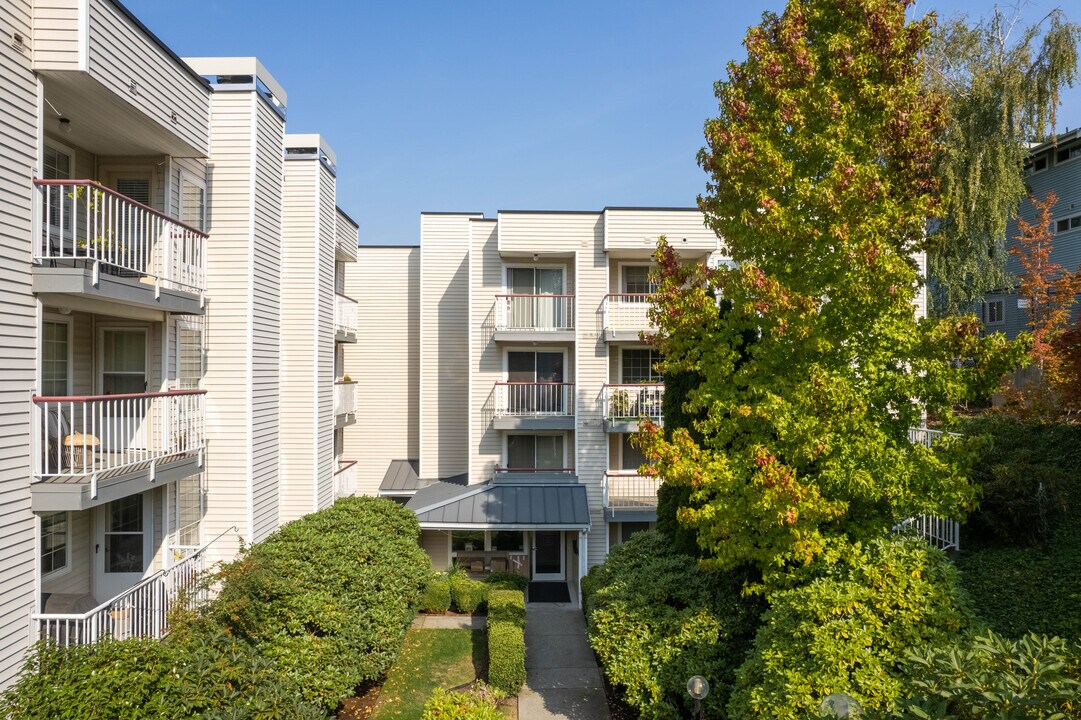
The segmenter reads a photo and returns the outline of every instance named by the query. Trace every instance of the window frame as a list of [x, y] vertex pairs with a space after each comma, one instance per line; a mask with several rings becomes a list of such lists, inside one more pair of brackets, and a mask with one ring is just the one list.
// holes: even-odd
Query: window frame
[[[73, 564], [71, 560], [72, 511], [56, 511], [38, 514], [38, 565], [42, 582], [66, 575], [72, 570]], [[65, 527], [64, 538], [65, 560], [64, 565], [47, 572], [44, 571], [44, 557], [45, 551], [44, 544], [45, 516], [55, 516], [61, 514], [65, 516]]]
[[[634, 345], [626, 346], [620, 345], [618, 356], [617, 377], [620, 385], [647, 384], [663, 384], [663, 375], [659, 374], [653, 369], [653, 365], [661, 359], [660, 353], [652, 347], [644, 345]], [[625, 378], [624, 373], [624, 352], [629, 351], [645, 351], [650, 352], [651, 356], [656, 355], [656, 359], [651, 360], [649, 365], [650, 379], [643, 381], [630, 381]]]
[[[503, 294], [509, 295], [513, 293], [510, 277], [510, 271], [513, 269], [556, 269], [560, 270], [561, 282], [561, 290], [555, 296], [567, 295], [568, 275], [567, 264], [551, 263], [540, 263], [536, 262], [530, 263], [522, 262], [524, 263], [504, 263], [502, 277], [502, 288]], [[536, 295], [536, 275], [534, 275], [534, 291], [533, 295]]]
[[[208, 213], [208, 194], [206, 182], [182, 167], [179, 171], [178, 186], [178, 192], [177, 218], [183, 223], [202, 233], [206, 233]], [[198, 224], [191, 223], [184, 217], [184, 187], [185, 183], [191, 184], [202, 191], [201, 216]]]
[[[71, 316], [49, 313], [43, 313], [41, 323], [41, 336], [39, 342], [39, 356], [44, 362], [45, 350], [44, 323], [49, 323], [65, 325], [67, 330], [67, 376], [66, 380], [67, 392], [63, 396], [71, 395], [74, 385], [74, 359], [73, 324]], [[47, 395], [44, 391], [44, 379], [39, 370], [39, 386], [42, 390], [42, 395]]]
[[[982, 317], [985, 326], [1000, 326], [1005, 324], [1005, 298], [1002, 296], [988, 296], [983, 300]], [[1000, 318], [996, 320], [991, 320], [991, 307], [997, 304], [1000, 308]]]
[[501, 466], [507, 469], [509, 465], [509, 436], [554, 437], [560, 437], [562, 442], [562, 454], [561, 467], [557, 469], [541, 468], [536, 468], [536, 445], [534, 449], [534, 468], [520, 468], [519, 472], [551, 472], [570, 469], [567, 464], [568, 460], [568, 433], [564, 431], [513, 431], [502, 433], [502, 451]]
[[[655, 263], [642, 261], [619, 261], [617, 264], [617, 271], [619, 276], [618, 281], [619, 294], [638, 294], [632, 293], [627, 288], [627, 281], [625, 269], [631, 267], [645, 267], [651, 269], [657, 266]], [[654, 294], [657, 289], [653, 289], [647, 294]]]

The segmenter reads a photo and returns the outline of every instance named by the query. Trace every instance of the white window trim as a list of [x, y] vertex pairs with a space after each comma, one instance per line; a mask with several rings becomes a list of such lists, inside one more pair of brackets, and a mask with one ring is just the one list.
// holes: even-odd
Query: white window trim
[[46, 137], [43, 142], [42, 151], [41, 174], [44, 178], [44, 149], [48, 147], [67, 156], [69, 163], [68, 173], [69, 177], [66, 179], [73, 179], [78, 177], [75, 171], [75, 160], [76, 156], [74, 150], [70, 147], [59, 142], [50, 137]]
[[[1072, 143], [1067, 147], [1059, 148], [1054, 150], [1053, 154], [1055, 167], [1060, 167], [1081, 159], [1081, 143]], [[1078, 152], [1066, 160], [1058, 161], [1058, 153], [1067, 149], [1072, 150], [1076, 148]]]
[[[182, 330], [200, 333], [200, 375], [199, 388], [200, 390], [207, 371], [205, 349], [206, 331], [205, 324], [201, 322], [195, 322], [187, 318], [175, 317], [173, 336], [174, 349], [173, 354], [173, 375], [175, 379], [175, 389], [180, 387], [181, 375], [181, 339], [180, 335]], [[148, 360], [148, 384], [149, 382], [149, 358]]]
[[1024, 167], [1024, 176], [1029, 176], [1044, 172], [1046, 172], [1050, 167], [1052, 163], [1054, 153], [1049, 153], [1039, 156], [1045, 160], [1043, 168], [1036, 168], [1035, 159], [1034, 159]]
[[509, 382], [509, 354], [512, 352], [535, 353], [550, 353], [561, 352], [563, 356], [563, 384], [574, 383], [573, 378], [569, 377], [570, 373], [570, 366], [568, 363], [568, 349], [560, 346], [551, 347], [525, 346], [511, 346], [504, 348], [503, 356], [503, 363], [502, 374], [503, 382]]
[[106, 331], [121, 331], [142, 330], [145, 338], [144, 356], [145, 360], [145, 386], [144, 393], [152, 392], [151, 387], [154, 371], [152, 364], [151, 345], [152, 330], [148, 323], [140, 323], [122, 324], [121, 323], [97, 326], [97, 350], [95, 354], [97, 365], [95, 377], [96, 394], [104, 394], [104, 336]]
[[175, 217], [184, 222], [183, 213], [184, 184], [187, 182], [199, 188], [203, 191], [202, 215], [200, 225], [195, 228], [201, 232], [205, 232], [207, 225], [208, 194], [206, 182], [190, 172], [181, 168], [179, 171], [179, 180], [177, 200], [178, 204]]
[[561, 272], [561, 286], [560, 295], [567, 295], [567, 279], [568, 273], [566, 264], [550, 263], [505, 263], [503, 273], [503, 294], [510, 294], [512, 293], [509, 275], [511, 269], [519, 268], [530, 269], [559, 269]]
[[[1081, 213], [1075, 213], [1064, 217], [1055, 217], [1052, 224], [1052, 234], [1056, 235], [1074, 232], [1081, 230], [1081, 227], [1076, 228], [1070, 227], [1074, 218], [1081, 218]], [[1062, 221], [1066, 221], [1068, 225], [1066, 229], [1061, 231], [1057, 229], [1057, 224]]]
[[[144, 174], [148, 174], [148, 207], [161, 211], [155, 204], [159, 182], [157, 168], [152, 165], [125, 164], [119, 165], [100, 166], [99, 173], [102, 178], [102, 184], [112, 189], [112, 176], [117, 174], [121, 175], [130, 174], [134, 176]], [[164, 198], [166, 204], [168, 199]]]
[[[989, 296], [984, 299], [983, 306], [983, 320], [985, 325], [990, 326], [999, 326], [1005, 324], [1005, 298], [1002, 296]], [[1002, 319], [992, 321], [990, 318], [990, 306], [995, 303], [1001, 305], [1001, 313]]]
[[[71, 511], [60, 511], [65, 513], [65, 565], [49, 573], [41, 573], [41, 581], [43, 582], [58, 578], [70, 573], [73, 567], [71, 555], [72, 545], [71, 541], [72, 533], [72, 515]], [[56, 512], [49, 512], [38, 515], [37, 532], [38, 554], [38, 562], [40, 567], [42, 557], [44, 549], [41, 545], [42, 538], [43, 516], [57, 514]]]
[[[65, 316], [58, 313], [47, 312], [42, 314], [42, 323], [48, 322], [67, 325], [67, 347], [68, 351], [67, 364], [67, 381], [68, 395], [74, 394], [74, 369], [73, 326], [72, 319], [70, 315]], [[41, 342], [39, 349], [39, 358], [44, 358], [44, 332], [39, 342]], [[43, 382], [43, 378], [39, 377], [39, 387], [41, 387]]]
[[[619, 380], [618, 384], [633, 384], [627, 382], [623, 376], [623, 354], [624, 350], [648, 350], [659, 355], [661, 353], [651, 346], [643, 344], [631, 344], [629, 345], [620, 345], [617, 360], [616, 375]], [[651, 374], [654, 373], [651, 366]]]
[[653, 268], [657, 263], [645, 261], [617, 261], [618, 286], [620, 294], [630, 294], [627, 289], [626, 278], [624, 272], [624, 268], [631, 267], [644, 267]]

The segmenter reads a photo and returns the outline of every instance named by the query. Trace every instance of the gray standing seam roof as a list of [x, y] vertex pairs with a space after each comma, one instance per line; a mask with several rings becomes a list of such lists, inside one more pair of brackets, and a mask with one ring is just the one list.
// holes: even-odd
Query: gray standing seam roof
[[421, 525], [470, 525], [589, 528], [590, 519], [585, 485], [580, 484], [542, 485], [488, 484], [468, 486], [456, 486], [445, 483], [438, 483], [418, 491], [406, 506], [415, 512]]
[[417, 460], [392, 460], [379, 487], [379, 492], [391, 494], [398, 492], [414, 492], [422, 486], [417, 474]]

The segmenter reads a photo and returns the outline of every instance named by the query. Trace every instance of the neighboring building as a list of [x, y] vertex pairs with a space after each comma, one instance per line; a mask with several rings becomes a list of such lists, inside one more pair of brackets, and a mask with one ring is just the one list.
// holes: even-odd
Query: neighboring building
[[[11, 683], [32, 640], [46, 635], [66, 644], [92, 642], [103, 634], [160, 636], [166, 626], [166, 609], [203, 559], [231, 559], [240, 545], [261, 540], [287, 520], [323, 506], [345, 490], [335, 484], [335, 394], [335, 342], [355, 340], [355, 319], [335, 311], [344, 273], [334, 262], [355, 260], [357, 226], [334, 206], [334, 185], [321, 160], [286, 159], [285, 93], [255, 58], [179, 59], [116, 0], [12, 1], [0, 6], [0, 114], [4, 140], [0, 145], [0, 365], [0, 509], [0, 527], [5, 539], [0, 557], [0, 688]], [[318, 470], [295, 468], [280, 415], [290, 412], [291, 389], [305, 383], [319, 404], [294, 409], [307, 414], [309, 446], [318, 448]], [[312, 334], [307, 363], [287, 342], [303, 323]], [[303, 168], [313, 168], [320, 192], [292, 185], [282, 184]], [[309, 297], [300, 292], [302, 266], [318, 272], [318, 292]], [[313, 489], [297, 501], [285, 492], [295, 487]]]
[[[1058, 200], [1053, 210], [1054, 218], [1052, 229], [1055, 235], [1049, 260], [1072, 272], [1081, 267], [1081, 128], [1057, 136], [1055, 143], [1047, 142], [1033, 148], [1025, 172], [1030, 195], [1043, 200], [1051, 190], [1056, 193]], [[1026, 298], [1018, 297], [1014, 286], [987, 294], [979, 310], [987, 332], [1004, 332], [1011, 340], [1019, 333], [1030, 329]], [[1022, 202], [1019, 215], [1029, 223], [1037, 221], [1035, 208], [1027, 200]], [[1009, 255], [1005, 269], [1015, 277], [1023, 270], [1016, 256]], [[1019, 233], [1016, 221], [1010, 221], [1007, 230], [1007, 244], [1013, 246]], [[1074, 305], [1072, 319], [1076, 320], [1081, 309], [1081, 305]]]
[[656, 522], [656, 480], [637, 475], [644, 457], [628, 442], [642, 416], [660, 422], [664, 384], [653, 367], [658, 357], [639, 337], [648, 328], [651, 256], [662, 234], [687, 262], [720, 261], [718, 240], [697, 209], [608, 208], [599, 212], [500, 212], [495, 220], [471, 213], [425, 213], [421, 219], [421, 245], [417, 248], [361, 248], [357, 271], [361, 320], [381, 323], [379, 348], [349, 347], [345, 362], [360, 372], [359, 389], [365, 408], [371, 392], [391, 414], [363, 415], [346, 434], [346, 449], [361, 455], [359, 486], [365, 491], [406, 500], [421, 521], [422, 542], [437, 568], [456, 562], [485, 570], [513, 569], [537, 579], [565, 580], [573, 587], [589, 567], [603, 561], [610, 547]]

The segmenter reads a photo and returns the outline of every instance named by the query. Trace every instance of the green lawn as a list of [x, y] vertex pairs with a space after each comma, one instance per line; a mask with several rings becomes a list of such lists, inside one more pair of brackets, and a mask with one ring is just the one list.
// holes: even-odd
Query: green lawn
[[406, 636], [402, 651], [397, 661], [389, 671], [371, 720], [418, 720], [421, 716], [423, 705], [433, 690], [440, 687], [449, 689], [472, 681], [481, 673], [486, 649], [484, 630], [446, 629], [412, 629]]

